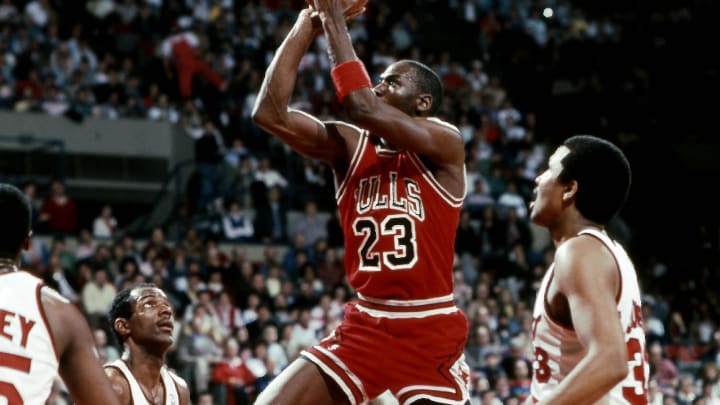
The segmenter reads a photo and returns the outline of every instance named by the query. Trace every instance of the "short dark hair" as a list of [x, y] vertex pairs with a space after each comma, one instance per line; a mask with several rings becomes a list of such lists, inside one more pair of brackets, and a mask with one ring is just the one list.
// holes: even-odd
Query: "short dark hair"
[[3, 216], [3, 230], [0, 234], [0, 256], [14, 258], [21, 251], [23, 243], [31, 230], [32, 212], [30, 201], [24, 193], [16, 187], [10, 184], [4, 183], [0, 183], [0, 212]]
[[435, 115], [439, 110], [442, 103], [444, 89], [439, 75], [426, 65], [420, 62], [413, 60], [402, 60], [401, 63], [411, 65], [414, 69], [417, 81], [416, 84], [417, 88], [420, 93], [429, 93], [432, 97], [432, 103], [428, 111], [429, 115]]
[[159, 288], [158, 286], [152, 283], [141, 283], [139, 284], [129, 286], [118, 292], [111, 303], [108, 315], [109, 326], [119, 346], [122, 346], [124, 342], [122, 336], [115, 330], [114, 323], [116, 319], [121, 318], [129, 319], [133, 314], [130, 296], [133, 290], [141, 288]]
[[606, 224], [617, 215], [624, 204], [629, 193], [631, 182], [631, 170], [629, 162], [623, 152], [614, 144], [604, 139], [589, 135], [575, 135], [564, 141], [563, 145], [569, 148], [571, 152], [562, 159], [563, 169], [558, 178], [560, 182], [566, 183], [573, 180], [577, 181], [578, 187], [575, 203], [577, 209], [587, 219], [600, 224]]

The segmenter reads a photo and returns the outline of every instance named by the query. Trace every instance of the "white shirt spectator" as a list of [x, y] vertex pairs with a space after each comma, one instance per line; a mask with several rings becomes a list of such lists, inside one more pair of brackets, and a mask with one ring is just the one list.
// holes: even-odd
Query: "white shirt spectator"
[[138, 13], [139, 9], [135, 2], [128, 0], [123, 0], [125, 1], [116, 2], [115, 7], [116, 12], [120, 17], [121, 21], [126, 24], [130, 24], [134, 20]]
[[525, 23], [526, 30], [530, 36], [532, 36], [536, 43], [541, 47], [545, 47], [548, 41], [547, 26], [539, 11], [534, 11], [531, 16], [531, 17], [526, 20]]
[[253, 236], [254, 232], [254, 227], [251, 218], [247, 212], [243, 212], [237, 202], [231, 203], [229, 212], [225, 214], [222, 221], [225, 237], [230, 240], [236, 240], [242, 238], [249, 238]]
[[483, 70], [483, 63], [479, 60], [474, 60], [472, 64], [472, 68], [470, 72], [466, 75], [466, 79], [470, 86], [473, 92], [477, 93], [481, 91], [489, 82], [489, 78], [487, 74]]
[[49, 18], [49, 9], [50, 7], [47, 0], [38, 0], [27, 3], [25, 7], [25, 14], [31, 21], [35, 25], [39, 27], [44, 27], [47, 25]]
[[94, 220], [93, 225], [93, 236], [97, 238], [111, 238], [114, 234], [115, 230], [117, 226], [117, 221], [112, 215], [111, 207], [107, 205], [102, 208], [101, 214]]
[[12, 3], [10, 0], [4, 0], [2, 4], [0, 4], [0, 21], [4, 21], [8, 20], [17, 15], [18, 11], [16, 7]]
[[525, 140], [526, 136], [526, 132], [525, 128], [517, 124], [512, 118], [507, 118], [505, 130], [506, 140], [509, 142], [519, 142]]
[[246, 365], [251, 372], [258, 378], [264, 377], [268, 372], [267, 368], [264, 361], [254, 356], [253, 356], [246, 359]]
[[501, 128], [506, 129], [510, 122], [517, 123], [521, 120], [522, 116], [520, 112], [514, 107], [510, 101], [506, 99], [503, 103], [502, 107], [497, 113], [497, 119], [498, 123]]
[[87, 6], [87, 10], [96, 17], [101, 20], [104, 19], [114, 11], [115, 5], [114, 1], [110, 0], [97, 0], [95, 1], [88, 2]]
[[82, 291], [82, 302], [85, 312], [89, 314], [105, 314], [116, 294], [116, 290], [114, 286], [108, 282], [105, 275], [96, 274], [94, 280], [86, 283]]
[[527, 205], [524, 199], [517, 190], [516, 184], [512, 181], [507, 183], [506, 190], [498, 196], [497, 202], [499, 206], [504, 208], [513, 207], [516, 209], [517, 217], [521, 219], [527, 218], [528, 212]]
[[319, 341], [315, 330], [310, 327], [310, 313], [309, 309], [303, 309], [300, 315], [300, 319], [297, 324], [294, 325], [288, 343], [288, 355], [290, 358], [294, 358], [298, 356], [301, 350], [303, 350], [314, 345]]
[[280, 172], [270, 166], [270, 162], [269, 158], [262, 158], [260, 162], [260, 166], [255, 174], [255, 180], [263, 182], [266, 186], [269, 189], [277, 186], [283, 188], [287, 187], [288, 183], [286, 179], [282, 175]]

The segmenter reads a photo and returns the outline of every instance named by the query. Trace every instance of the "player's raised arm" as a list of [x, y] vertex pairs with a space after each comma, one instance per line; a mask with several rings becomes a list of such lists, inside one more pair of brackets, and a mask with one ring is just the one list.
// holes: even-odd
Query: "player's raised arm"
[[289, 108], [290, 100], [295, 86], [297, 72], [300, 61], [320, 30], [319, 24], [313, 24], [310, 8], [301, 11], [296, 22], [276, 52], [272, 61], [268, 67], [252, 113], [253, 120], [258, 126], [271, 133], [297, 152], [305, 156], [329, 162], [344, 154], [345, 150], [341, 142], [328, 134], [323, 123], [319, 120], [305, 113]]
[[341, 2], [330, 0], [315, 0], [329, 47], [328, 51], [333, 68], [332, 75], [336, 91], [351, 122], [387, 140], [398, 148], [409, 150], [426, 156], [439, 165], [462, 165], [464, 158], [463, 142], [460, 133], [454, 126], [425, 118], [435, 114], [442, 98], [442, 84], [436, 74], [426, 66], [414, 61], [401, 61], [390, 66], [381, 76], [381, 80], [374, 88], [362, 62], [357, 59], [348, 30]]

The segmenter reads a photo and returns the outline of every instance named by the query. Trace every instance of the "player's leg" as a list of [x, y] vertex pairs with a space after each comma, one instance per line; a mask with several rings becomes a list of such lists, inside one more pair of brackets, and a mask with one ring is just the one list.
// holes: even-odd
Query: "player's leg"
[[192, 89], [193, 77], [196, 71], [195, 65], [195, 61], [187, 56], [183, 55], [178, 58], [175, 64], [175, 66], [180, 96], [183, 100], [190, 98], [192, 95]]
[[[424, 356], [409, 356], [395, 358], [392, 366], [399, 376], [393, 380], [397, 383], [391, 389], [401, 405], [417, 405], [440, 404], [466, 405], [470, 397], [469, 392], [470, 369], [465, 360], [464, 351], [467, 333], [467, 322], [464, 314], [457, 312], [449, 315], [434, 316], [430, 319], [409, 319], [392, 326], [404, 327], [410, 330], [430, 330], [430, 325], [437, 325], [432, 332], [406, 338], [401, 342], [407, 352], [422, 353], [423, 348], [434, 348]], [[395, 348], [398, 353], [403, 347]], [[433, 332], [442, 331], [443, 334]]]
[[325, 374], [314, 364], [301, 357], [294, 361], [263, 390], [255, 401], [255, 405], [293, 404], [298, 405], [345, 405], [349, 403], [347, 396], [342, 392], [335, 382]]
[[226, 84], [224, 79], [217, 73], [204, 61], [198, 58], [195, 62], [196, 73], [205, 79], [219, 90], [223, 91], [223, 88]]

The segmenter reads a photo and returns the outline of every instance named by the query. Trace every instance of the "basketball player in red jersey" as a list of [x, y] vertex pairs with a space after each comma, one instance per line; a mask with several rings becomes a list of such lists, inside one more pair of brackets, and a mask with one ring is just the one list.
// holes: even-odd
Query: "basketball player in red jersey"
[[443, 91], [440, 79], [430, 68], [416, 61], [404, 60], [389, 65], [374, 88], [351, 43], [341, 1], [314, 1], [328, 43], [334, 85], [351, 123], [323, 122], [307, 114], [288, 108], [299, 62], [319, 31], [310, 9], [303, 10], [269, 66], [253, 112], [254, 121], [302, 155], [324, 161], [332, 167], [336, 181], [336, 197], [345, 238], [344, 266], [348, 280], [359, 299], [346, 307], [343, 323], [319, 344], [306, 350], [260, 394], [257, 404], [358, 404], [367, 402], [389, 389], [401, 404], [468, 404], [468, 368], [462, 355], [468, 328], [464, 314], [454, 305], [452, 272], [454, 239], [465, 189], [464, 145], [457, 127], [432, 117], [439, 108]]
[[31, 204], [20, 190], [10, 184], [0, 184], [0, 211], [2, 227], [0, 234], [0, 403], [15, 405], [45, 403], [51, 393], [54, 380], [58, 371], [76, 404], [116, 404], [110, 384], [104, 375], [94, 348], [94, 341], [86, 320], [78, 310], [58, 293], [43, 284], [40, 279], [19, 268], [21, 252], [29, 247], [31, 239]]
[[593, 136], [583, 135], [569, 138], [550, 156], [548, 168], [536, 180], [536, 197], [531, 206], [531, 220], [548, 229], [556, 247], [555, 257], [543, 280], [536, 299], [532, 332], [535, 357], [531, 390], [532, 402], [553, 405], [571, 404], [648, 405], [647, 389], [649, 369], [646, 359], [646, 348], [641, 309], [641, 294], [634, 266], [623, 247], [608, 237], [604, 227], [621, 210], [629, 191], [632, 176], [629, 163], [619, 148], [607, 141]]
[[185, 381], [165, 366], [165, 354], [173, 343], [174, 313], [166, 294], [154, 284], [141, 284], [126, 288], [117, 294], [112, 303], [108, 317], [116, 338], [123, 343], [124, 349], [121, 358], [105, 365], [105, 370], [119, 399], [121, 404], [138, 405], [186, 405], [190, 403], [189, 390]]

